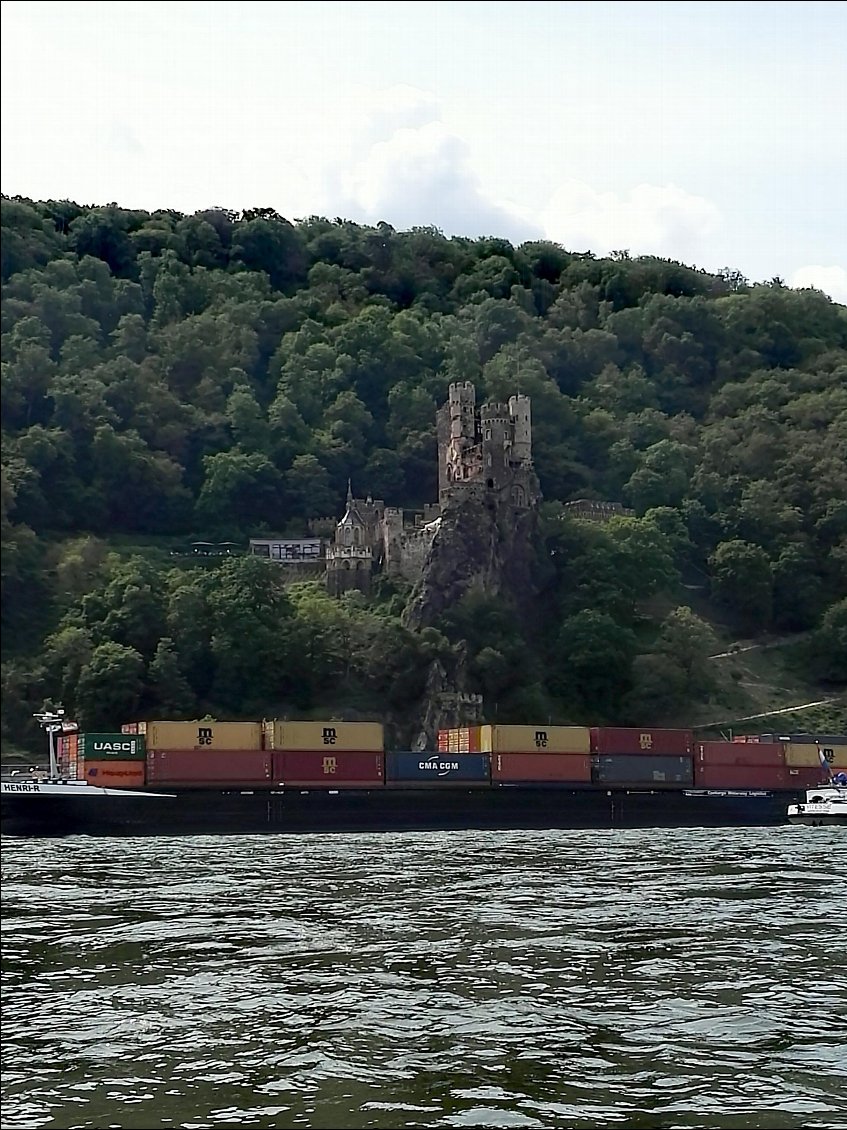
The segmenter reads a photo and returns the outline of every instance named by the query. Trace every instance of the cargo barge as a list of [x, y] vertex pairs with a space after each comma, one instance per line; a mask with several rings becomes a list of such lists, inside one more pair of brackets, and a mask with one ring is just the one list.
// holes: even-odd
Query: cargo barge
[[561, 726], [476, 726], [438, 732], [437, 751], [385, 751], [382, 726], [375, 722], [290, 722], [160, 721], [125, 724], [118, 734], [78, 734], [54, 717], [49, 732], [52, 772], [44, 782], [22, 776], [2, 781], [3, 832], [10, 834], [188, 834], [756, 826], [785, 824], [789, 805], [800, 802], [806, 791], [847, 767], [847, 735], [768, 735], [736, 742], [697, 742], [690, 730]]

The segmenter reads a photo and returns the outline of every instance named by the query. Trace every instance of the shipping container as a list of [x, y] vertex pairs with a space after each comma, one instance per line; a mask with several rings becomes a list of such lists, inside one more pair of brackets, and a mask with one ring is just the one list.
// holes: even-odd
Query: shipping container
[[525, 782], [563, 782], [586, 783], [591, 781], [591, 758], [590, 754], [511, 753], [491, 754], [491, 774], [494, 781]]
[[786, 769], [788, 786], [801, 790], [828, 783], [827, 772], [819, 764], [818, 767], [790, 767]]
[[341, 721], [300, 721], [268, 720], [263, 724], [265, 748], [275, 750], [312, 751], [326, 749], [355, 752], [381, 752], [384, 748], [384, 731], [381, 723], [370, 721], [345, 722]]
[[592, 751], [601, 754], [637, 754], [680, 755], [691, 753], [693, 749], [693, 734], [691, 730], [675, 729], [660, 729], [645, 727], [595, 727], [590, 730]]
[[444, 730], [439, 730], [437, 737], [437, 749], [441, 752], [465, 753], [470, 752], [480, 752], [481, 726], [463, 727]]
[[235, 787], [242, 786], [246, 787], [269, 786], [271, 782], [271, 753], [261, 750], [234, 749], [230, 750], [204, 749], [192, 750], [147, 748], [147, 779], [150, 784], [179, 784], [209, 787], [222, 786]]
[[816, 767], [820, 769], [822, 765], [822, 756], [829, 768], [835, 771], [847, 770], [847, 746], [838, 745], [787, 743], [783, 747], [785, 751], [785, 762], [788, 766], [801, 767]]
[[540, 752], [586, 754], [590, 752], [590, 733], [588, 727], [574, 726], [550, 726], [541, 725], [486, 725], [479, 728], [479, 749], [484, 752], [501, 753], [536, 753]]
[[710, 741], [695, 744], [695, 757], [698, 762], [711, 764], [764, 766], [771, 765], [781, 766], [785, 764], [784, 748], [781, 743], [747, 743]]
[[786, 768], [777, 765], [763, 766], [721, 765], [707, 764], [694, 760], [694, 784], [696, 788], [701, 788], [721, 790], [726, 789], [748, 789], [767, 790], [791, 788]]
[[79, 763], [79, 776], [91, 785], [110, 788], [142, 788], [145, 784], [145, 762], [137, 760], [86, 760]]
[[488, 783], [490, 779], [490, 757], [486, 754], [480, 753], [462, 754], [418, 752], [390, 752], [385, 755], [387, 781], [441, 784], [448, 784], [454, 781]]
[[243, 722], [197, 720], [193, 721], [151, 721], [139, 724], [139, 734], [145, 734], [147, 749], [168, 750], [214, 749], [227, 751], [246, 750], [260, 750], [262, 746], [262, 726], [260, 722]]
[[139, 734], [139, 725], [136, 721], [135, 723], [126, 723], [121, 726], [121, 732], [128, 734]]
[[100, 761], [111, 760], [144, 760], [146, 755], [145, 739], [143, 736], [123, 733], [86, 733], [78, 734], [78, 753], [87, 759]]
[[679, 787], [691, 785], [694, 778], [691, 756], [653, 756], [641, 754], [637, 755], [595, 755], [592, 759], [592, 779], [596, 784], [617, 785], [650, 786], [662, 785]]
[[272, 776], [276, 784], [298, 784], [336, 787], [372, 785], [380, 785], [384, 780], [384, 765], [385, 755], [380, 751], [339, 751], [323, 749], [308, 751], [273, 751], [272, 756]]

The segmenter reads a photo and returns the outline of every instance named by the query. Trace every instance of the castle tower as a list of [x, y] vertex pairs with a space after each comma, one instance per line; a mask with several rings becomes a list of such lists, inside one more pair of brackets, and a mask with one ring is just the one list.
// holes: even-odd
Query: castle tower
[[382, 530], [383, 528], [383, 558], [385, 571], [390, 576], [402, 573], [403, 557], [403, 511], [397, 508], [387, 507], [384, 512]]
[[499, 491], [506, 485], [509, 471], [508, 458], [511, 448], [511, 422], [507, 406], [500, 402], [492, 402], [482, 406], [480, 410], [480, 422], [482, 437], [482, 475], [486, 489]]
[[475, 388], [471, 382], [455, 382], [448, 387], [448, 402], [436, 413], [439, 454], [439, 500], [453, 483], [463, 481], [468, 477], [468, 453], [478, 442], [476, 419]]
[[508, 405], [512, 428], [512, 448], [511, 457], [513, 463], [523, 465], [531, 465], [531, 413], [530, 398], [523, 395], [517, 395], [509, 398]]
[[451, 425], [451, 440], [463, 440], [473, 444], [475, 437], [475, 386], [468, 381], [449, 384], [448, 401]]

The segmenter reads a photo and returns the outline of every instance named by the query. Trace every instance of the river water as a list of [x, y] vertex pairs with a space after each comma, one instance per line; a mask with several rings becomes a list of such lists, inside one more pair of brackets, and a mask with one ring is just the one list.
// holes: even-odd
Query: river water
[[397, 1128], [414, 1127], [669, 1130], [673, 1128], [847, 1128], [847, 837], [841, 828], [398, 834], [115, 839], [3, 840], [3, 1128]]

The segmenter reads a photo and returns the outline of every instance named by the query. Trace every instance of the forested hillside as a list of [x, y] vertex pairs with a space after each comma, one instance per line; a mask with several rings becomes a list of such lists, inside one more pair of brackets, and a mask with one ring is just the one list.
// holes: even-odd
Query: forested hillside
[[[433, 228], [405, 231], [314, 217], [291, 224], [267, 208], [236, 215], [216, 208], [193, 215], [2, 199], [3, 737], [14, 747], [34, 741], [30, 716], [44, 701], [61, 702], [89, 728], [107, 727], [131, 715], [166, 716], [374, 713], [398, 720], [420, 699], [431, 662], [464, 640], [470, 684], [500, 721], [662, 721], [733, 699], [704, 658], [718, 646], [711, 620], [737, 633], [805, 633], [796, 656], [808, 677], [837, 689], [847, 680], [847, 310], [817, 291], [751, 284], [731, 269], [716, 276], [678, 263], [617, 253], [606, 260], [549, 244], [446, 238]], [[399, 621], [408, 593], [395, 584], [333, 602], [317, 583], [283, 586], [281, 569], [247, 557], [201, 562], [168, 551], [193, 539], [237, 542], [263, 532], [305, 534], [310, 520], [339, 515], [349, 477], [357, 491], [409, 509], [437, 499], [434, 410], [456, 379], [475, 382], [478, 400], [521, 392], [532, 396], [534, 457], [541, 484], [547, 578], [535, 622], [526, 622], [484, 595], [468, 598], [436, 628], [412, 634]], [[637, 515], [599, 526], [567, 518], [562, 504], [579, 497], [620, 501]]]

